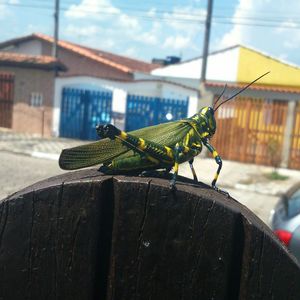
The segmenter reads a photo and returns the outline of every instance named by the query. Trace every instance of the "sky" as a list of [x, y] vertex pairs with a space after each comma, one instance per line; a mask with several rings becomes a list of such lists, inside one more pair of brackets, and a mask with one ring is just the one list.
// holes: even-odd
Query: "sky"
[[[143, 60], [150, 62], [152, 58], [164, 58], [171, 55], [178, 56], [185, 60], [201, 56], [203, 51], [204, 27], [206, 12], [207, 0], [146, 0], [142, 1], [132, 0], [60, 0], [60, 22], [59, 35], [60, 39]], [[300, 66], [300, 0], [214, 0], [209, 52], [240, 44], [253, 48], [277, 58]], [[53, 35], [54, 18], [53, 17], [55, 0], [0, 0], [0, 42], [10, 39], [27, 35], [36, 32]]]

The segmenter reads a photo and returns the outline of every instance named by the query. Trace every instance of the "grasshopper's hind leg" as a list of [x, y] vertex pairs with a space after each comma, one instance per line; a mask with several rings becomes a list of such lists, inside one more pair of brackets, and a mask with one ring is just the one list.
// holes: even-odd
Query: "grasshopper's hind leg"
[[108, 164], [105, 165], [106, 168], [114, 172], [119, 172], [128, 174], [130, 173], [134, 173], [139, 174], [143, 171], [148, 170], [154, 170], [158, 168], [159, 164], [152, 161], [150, 161], [145, 157], [142, 156], [138, 154], [137, 154], [127, 157], [123, 157], [117, 158], [113, 160]]
[[140, 175], [140, 176], [144, 177], [153, 176], [165, 177], [169, 174], [172, 169], [172, 166], [168, 167], [167, 167], [161, 170], [155, 170], [157, 169], [150, 170], [146, 170], [141, 172]]

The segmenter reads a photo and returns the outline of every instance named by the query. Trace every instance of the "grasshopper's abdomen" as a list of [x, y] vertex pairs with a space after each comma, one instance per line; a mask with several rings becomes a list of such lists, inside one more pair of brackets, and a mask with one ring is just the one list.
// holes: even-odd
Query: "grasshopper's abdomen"
[[155, 159], [149, 160], [149, 158], [143, 157], [139, 155], [133, 155], [133, 156], [122, 158], [117, 158], [112, 161], [108, 166], [110, 169], [115, 170], [123, 171], [138, 170], [144, 170], [156, 168], [161, 168], [166, 167], [166, 165]]

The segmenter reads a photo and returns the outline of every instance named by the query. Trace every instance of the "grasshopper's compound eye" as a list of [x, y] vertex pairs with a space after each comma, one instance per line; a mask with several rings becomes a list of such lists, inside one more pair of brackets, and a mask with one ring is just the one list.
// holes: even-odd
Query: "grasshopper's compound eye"
[[208, 107], [208, 108], [207, 112], [213, 115], [214, 115], [214, 109], [212, 107]]

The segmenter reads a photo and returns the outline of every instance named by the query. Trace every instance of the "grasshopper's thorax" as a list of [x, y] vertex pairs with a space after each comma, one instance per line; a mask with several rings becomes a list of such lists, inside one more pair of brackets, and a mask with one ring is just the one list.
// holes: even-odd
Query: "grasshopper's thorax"
[[214, 111], [212, 107], [202, 107], [204, 108], [200, 109], [199, 113], [195, 114], [192, 118], [195, 122], [197, 129], [201, 134], [202, 138], [211, 138], [214, 134], [216, 130], [216, 123], [214, 115]]

